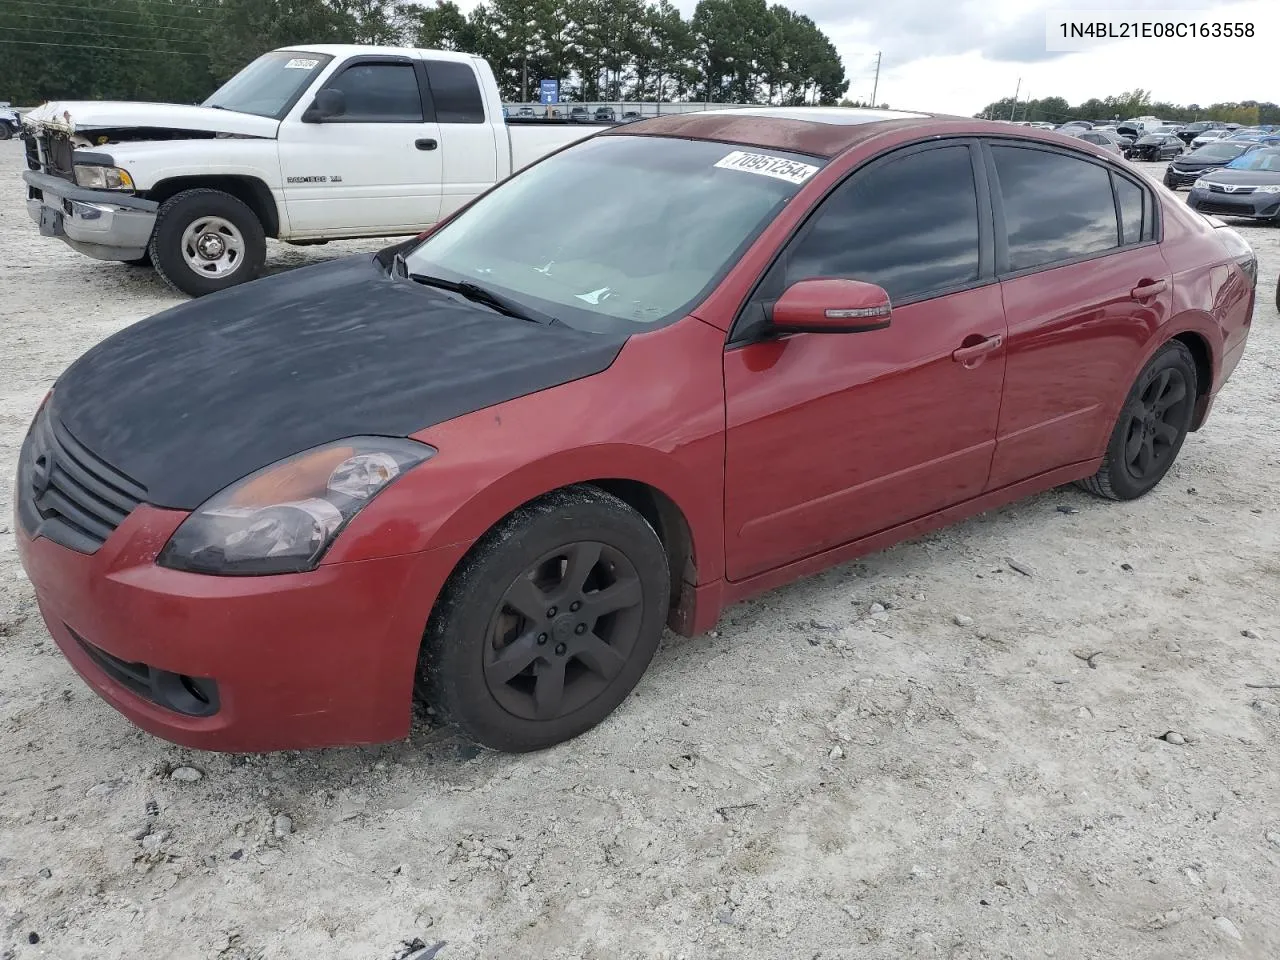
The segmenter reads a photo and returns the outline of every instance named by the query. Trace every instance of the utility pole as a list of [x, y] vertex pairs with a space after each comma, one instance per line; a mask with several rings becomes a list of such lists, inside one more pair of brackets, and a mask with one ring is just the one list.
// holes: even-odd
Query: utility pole
[[871, 108], [875, 109], [878, 89], [878, 80], [881, 63], [882, 54], [879, 50], [877, 53], [877, 60], [875, 74], [875, 78], [873, 84], [873, 94], [871, 100]]
[[1020, 78], [1019, 76], [1014, 96], [1009, 119], [1013, 121], [1020, 90]]

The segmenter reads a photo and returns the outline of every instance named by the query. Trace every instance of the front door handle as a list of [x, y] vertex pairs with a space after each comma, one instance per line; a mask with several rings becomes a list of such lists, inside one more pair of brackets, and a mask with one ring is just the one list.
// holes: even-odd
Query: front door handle
[[415, 140], [415, 147], [420, 150], [428, 151], [437, 149], [438, 144], [437, 139], [427, 138]]
[[1144, 279], [1129, 292], [1132, 300], [1143, 301], [1164, 292], [1168, 287], [1168, 279], [1161, 278], [1154, 280]]
[[951, 355], [953, 360], [966, 366], [974, 363], [988, 354], [1000, 349], [1003, 345], [1003, 338], [1000, 334], [982, 339], [975, 343], [960, 347], [953, 351]]

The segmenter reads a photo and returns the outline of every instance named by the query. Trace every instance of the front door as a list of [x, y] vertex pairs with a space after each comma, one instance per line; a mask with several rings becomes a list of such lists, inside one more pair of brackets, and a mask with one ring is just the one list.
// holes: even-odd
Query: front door
[[318, 122], [303, 122], [301, 117], [314, 98], [304, 96], [280, 128], [279, 151], [290, 237], [315, 237], [329, 235], [414, 232], [438, 220], [441, 206], [442, 153], [439, 128], [432, 113], [424, 75], [409, 58], [379, 56], [353, 59], [341, 65], [321, 86], [342, 92], [345, 109], [341, 115]]
[[[1005, 323], [999, 287], [994, 278], [991, 218], [979, 146], [971, 141], [944, 141], [897, 151], [864, 167], [834, 190], [775, 263], [740, 317], [725, 355], [727, 428], [725, 520], [728, 577], [736, 581], [866, 536], [981, 494], [986, 484], [994, 448], [1004, 371]], [[858, 333], [769, 336], [766, 306], [793, 282], [810, 277], [843, 277], [878, 283], [895, 303], [889, 328]]]

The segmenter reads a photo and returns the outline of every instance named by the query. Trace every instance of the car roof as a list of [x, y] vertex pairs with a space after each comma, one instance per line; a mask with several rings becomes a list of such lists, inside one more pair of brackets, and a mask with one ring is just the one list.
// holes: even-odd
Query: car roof
[[918, 112], [832, 107], [754, 107], [719, 109], [660, 116], [602, 132], [599, 136], [649, 136], [707, 140], [832, 158], [868, 140], [889, 132], [912, 131], [921, 136], [997, 136], [1081, 148], [1080, 139], [1059, 132], [971, 118]]
[[474, 55], [460, 52], [420, 48], [320, 43], [297, 43], [278, 48], [275, 52], [284, 51], [313, 52], [338, 57], [346, 57], [358, 55], [417, 57], [429, 54], [431, 59], [464, 62], [470, 62], [477, 59]]

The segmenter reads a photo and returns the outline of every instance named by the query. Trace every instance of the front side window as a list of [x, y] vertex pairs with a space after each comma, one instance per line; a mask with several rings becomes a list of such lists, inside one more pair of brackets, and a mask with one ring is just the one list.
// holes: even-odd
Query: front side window
[[[631, 332], [681, 317], [705, 295], [825, 161], [804, 155], [704, 141], [612, 135], [588, 139], [519, 172], [425, 239], [405, 259], [410, 274], [481, 284], [577, 328], [597, 332]], [[591, 204], [564, 204], [566, 184]]]
[[349, 67], [330, 80], [324, 87], [341, 91], [345, 98], [345, 112], [337, 119], [350, 122], [423, 122], [421, 95], [413, 65], [406, 63], [360, 63]]
[[974, 282], [979, 278], [979, 233], [977, 196], [969, 147], [960, 145], [930, 149], [887, 160], [845, 182], [825, 201], [787, 259], [786, 285], [811, 277], [840, 277], [876, 283], [887, 291], [894, 303], [919, 298]]
[[332, 60], [331, 56], [301, 51], [277, 51], [262, 55], [243, 68], [203, 102], [204, 106], [278, 119], [284, 116], [315, 77]]
[[1099, 164], [1040, 149], [992, 145], [991, 150], [1001, 195], [1008, 250], [1008, 270], [1013, 272], [1084, 257], [1117, 247], [1119, 232], [1109, 172]]

